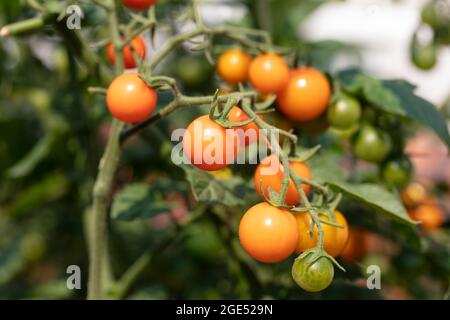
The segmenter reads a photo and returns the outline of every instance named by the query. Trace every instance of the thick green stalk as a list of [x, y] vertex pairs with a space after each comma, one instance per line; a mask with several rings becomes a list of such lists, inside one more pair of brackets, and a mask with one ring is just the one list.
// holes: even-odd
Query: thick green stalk
[[[88, 294], [88, 299], [98, 300], [103, 298], [104, 290], [104, 271], [109, 269], [108, 262], [108, 245], [107, 224], [109, 201], [113, 185], [115, 174], [120, 160], [121, 150], [119, 143], [119, 136], [124, 124], [117, 120], [113, 120], [110, 134], [105, 151], [100, 161], [98, 175], [95, 183], [93, 192], [92, 229], [92, 234], [89, 249], [89, 256], [90, 260], [89, 269]], [[123, 71], [123, 60], [121, 46], [121, 40], [118, 27], [119, 27], [114, 0], [109, 0], [107, 7], [111, 37], [114, 45], [116, 58], [116, 74], [121, 74]]]

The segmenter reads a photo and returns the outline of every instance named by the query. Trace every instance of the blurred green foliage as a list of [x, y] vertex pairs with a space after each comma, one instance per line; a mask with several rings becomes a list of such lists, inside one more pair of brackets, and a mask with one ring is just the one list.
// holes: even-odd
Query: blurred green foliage
[[[239, 219], [248, 207], [258, 200], [250, 184], [254, 166], [231, 168], [237, 175], [233, 177], [215, 177], [207, 173], [196, 175], [187, 169], [175, 166], [170, 159], [171, 146], [170, 133], [174, 128], [183, 127], [204, 109], [182, 111], [144, 131], [140, 137], [126, 145], [115, 189], [118, 193], [112, 211], [112, 219], [109, 224], [112, 272], [117, 278], [144, 252], [152, 252], [152, 261], [125, 297], [131, 299], [197, 298], [202, 299], [236, 298], [297, 299], [343, 298], [356, 299], [409, 298], [440, 299], [447, 290], [450, 272], [450, 231], [444, 229], [429, 237], [418, 237], [417, 230], [382, 215], [372, 206], [366, 206], [346, 198], [341, 207], [352, 225], [360, 226], [387, 239], [396, 250], [390, 257], [376, 251], [358, 265], [346, 265], [348, 273], [336, 272], [336, 281], [323, 293], [308, 294], [299, 289], [291, 279], [290, 270], [293, 258], [278, 265], [263, 265], [250, 260], [239, 246], [236, 232]], [[102, 97], [89, 95], [86, 87], [99, 84], [97, 78], [62, 41], [61, 36], [50, 28], [29, 36], [1, 39], [0, 47], [0, 298], [72, 299], [85, 297], [87, 276], [86, 219], [91, 201], [91, 193], [98, 163], [108, 132], [110, 120]], [[322, 69], [327, 69], [334, 55], [343, 50], [357, 55], [357, 50], [343, 43], [332, 42], [304, 43], [296, 32], [297, 23], [326, 1], [261, 1], [241, 1], [248, 7], [250, 13], [242, 24], [271, 30], [276, 44], [298, 47], [301, 61], [306, 61]], [[211, 67], [203, 56], [194, 55], [182, 48], [169, 58], [161, 72], [178, 77], [182, 88], [191, 94], [211, 94], [218, 85]], [[103, 28], [105, 16], [101, 9], [83, 3], [86, 19], [82, 21], [91, 32], [83, 34], [90, 43], [105, 36]], [[33, 16], [33, 12], [20, 0], [0, 1], [0, 25]], [[388, 296], [383, 291], [365, 289], [366, 266], [374, 261], [383, 265], [383, 285], [396, 289], [400, 294]], [[328, 160], [335, 159], [337, 163], [344, 150], [336, 137], [327, 133], [316, 137], [305, 137], [302, 142], [314, 146], [318, 141], [330, 151]], [[65, 285], [67, 265], [79, 265], [82, 270], [82, 290], [68, 291]], [[366, 183], [377, 179], [376, 171], [352, 172], [354, 183]], [[180, 1], [161, 1], [157, 13], [162, 16], [178, 8]], [[358, 198], [358, 192], [372, 193], [373, 201], [383, 208], [377, 190], [349, 190]], [[200, 216], [191, 223], [181, 228], [176, 223], [195, 212]], [[208, 194], [191, 192], [187, 180], [200, 188], [209, 185]], [[201, 206], [194, 199], [214, 199], [223, 200]], [[170, 98], [162, 95], [159, 100], [162, 106]], [[104, 53], [100, 48], [97, 53], [104, 59]], [[164, 22], [170, 24], [169, 15]]]

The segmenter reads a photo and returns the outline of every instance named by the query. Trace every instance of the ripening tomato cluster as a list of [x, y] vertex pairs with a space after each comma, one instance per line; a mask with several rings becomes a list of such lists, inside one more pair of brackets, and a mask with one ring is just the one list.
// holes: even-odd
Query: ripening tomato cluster
[[[146, 82], [142, 80], [137, 72], [130, 72], [118, 76], [111, 82], [107, 90], [106, 99], [107, 105], [109, 110], [114, 117], [126, 123], [135, 123], [143, 121], [152, 114], [157, 104], [157, 94], [155, 89], [148, 86]], [[146, 58], [147, 52], [146, 44], [142, 37], [137, 36], [122, 48], [123, 63], [124, 69], [133, 69], [137, 67], [137, 62], [135, 58], [142, 60]], [[158, 0], [122, 0], [123, 5], [133, 10], [144, 10], [155, 4]], [[111, 64], [116, 64], [115, 48], [112, 43], [109, 43], [106, 50], [107, 57]]]
[[331, 87], [329, 82], [325, 75], [316, 69], [309, 67], [302, 67], [290, 70], [286, 61], [280, 56], [274, 53], [263, 53], [254, 58], [244, 51], [235, 48], [225, 51], [219, 58], [217, 64], [217, 72], [222, 79], [229, 84], [234, 85], [248, 81], [257, 91], [264, 95], [269, 94], [275, 94], [277, 97], [277, 108], [289, 119], [296, 122], [307, 122], [318, 118], [324, 113], [328, 106], [331, 95]]
[[410, 184], [405, 188], [401, 192], [403, 202], [407, 209], [409, 217], [413, 220], [420, 222], [420, 229], [426, 234], [432, 233], [434, 231], [439, 229], [444, 224], [446, 217], [444, 210], [440, 207], [437, 199], [428, 193], [423, 185], [417, 182], [416, 182]]

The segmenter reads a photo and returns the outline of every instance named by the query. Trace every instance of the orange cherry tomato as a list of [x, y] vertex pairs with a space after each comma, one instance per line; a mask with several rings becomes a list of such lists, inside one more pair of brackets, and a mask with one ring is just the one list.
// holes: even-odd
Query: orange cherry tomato
[[[260, 164], [258, 165], [254, 174], [254, 185], [257, 192], [261, 199], [264, 199], [261, 193], [261, 180], [262, 182], [262, 188], [266, 197], [269, 198], [268, 187], [279, 193], [282, 187], [282, 180], [284, 176], [284, 170], [277, 156], [271, 154], [270, 156], [262, 160]], [[301, 202], [300, 194], [295, 187], [294, 182], [290, 178], [285, 200], [288, 205], [295, 205]], [[301, 162], [290, 161], [291, 168], [300, 178], [311, 179], [311, 173], [309, 168], [305, 163]], [[302, 188], [306, 195], [309, 194], [310, 186], [306, 184], [302, 184]]]
[[223, 169], [229, 164], [233, 163], [240, 148], [236, 134], [231, 128], [227, 130], [214, 121], [210, 119], [208, 115], [203, 115], [191, 122], [187, 128], [183, 138], [183, 148], [186, 155], [194, 166], [206, 171], [213, 171]]
[[408, 207], [412, 207], [416, 206], [425, 201], [425, 200], [427, 196], [427, 192], [424, 186], [418, 182], [414, 182], [409, 184], [406, 188], [402, 190], [401, 195], [404, 204]]
[[277, 98], [277, 103], [280, 110], [283, 113], [292, 121], [304, 122], [311, 121], [321, 116], [327, 108], [331, 95], [331, 88], [328, 79], [319, 71], [312, 68], [300, 68], [291, 72], [288, 83], [280, 93]]
[[122, 3], [127, 7], [131, 9], [138, 10], [144, 10], [155, 4], [158, 0], [122, 0]]
[[266, 263], [275, 263], [283, 260], [287, 258], [294, 252], [298, 239], [298, 231], [296, 222], [294, 216], [288, 211], [270, 205], [264, 202], [255, 205], [248, 210], [243, 216], [239, 225], [239, 239], [242, 246], [247, 253], [253, 258], [258, 261]]
[[[349, 229], [347, 221], [341, 212], [337, 210], [334, 211], [336, 222], [344, 227], [340, 228], [325, 224], [321, 224], [324, 234], [324, 250], [330, 255], [334, 257], [338, 256], [343, 250], [346, 245], [348, 239]], [[306, 212], [304, 213], [298, 213], [295, 215], [299, 230], [299, 241], [296, 249], [296, 253], [300, 253], [316, 246], [318, 239], [318, 231], [315, 225], [312, 238], [309, 234], [310, 227], [313, 222], [311, 216]], [[327, 221], [330, 221], [329, 217], [321, 214], [320, 218]]]
[[248, 70], [251, 60], [251, 56], [244, 51], [237, 49], [230, 49], [222, 53], [217, 62], [217, 72], [222, 79], [230, 84], [235, 84], [247, 81], [248, 77]]
[[289, 77], [289, 68], [285, 60], [281, 57], [272, 53], [267, 53], [258, 56], [250, 63], [249, 74], [250, 82], [255, 89], [264, 94], [271, 93], [277, 93], [283, 89], [287, 85]]
[[[234, 128], [237, 133], [242, 145], [246, 146], [252, 143], [257, 141], [259, 136], [259, 128], [257, 124], [252, 122], [242, 127], [236, 127]], [[249, 119], [243, 110], [236, 106], [234, 106], [230, 111], [228, 115], [230, 121], [235, 122], [243, 122]], [[262, 115], [257, 116], [261, 119], [264, 119]]]
[[439, 207], [434, 199], [430, 199], [419, 205], [415, 208], [408, 211], [410, 217], [414, 220], [422, 222], [420, 226], [425, 233], [429, 233], [438, 229], [442, 226], [445, 221], [445, 214], [443, 210]]
[[[134, 58], [133, 49], [135, 53], [140, 59], [145, 59], [146, 55], [146, 47], [143, 38], [138, 36], [132, 40], [130, 44], [125, 46], [122, 52], [123, 56], [124, 67], [128, 69], [132, 68], [136, 68], [137, 64]], [[107, 55], [111, 63], [114, 64], [116, 59], [115, 56], [114, 48], [112, 43], [110, 43], [107, 48]]]
[[342, 251], [339, 256], [347, 263], [352, 263], [360, 261], [367, 253], [368, 239], [368, 234], [366, 230], [351, 227], [349, 230], [348, 240], [347, 243]]
[[109, 110], [113, 116], [122, 121], [129, 123], [133, 123], [142, 121], [149, 117], [156, 107], [157, 101], [157, 95], [155, 90], [147, 85], [138, 75], [137, 73], [126, 73], [115, 78], [111, 83], [107, 91], [106, 99]]

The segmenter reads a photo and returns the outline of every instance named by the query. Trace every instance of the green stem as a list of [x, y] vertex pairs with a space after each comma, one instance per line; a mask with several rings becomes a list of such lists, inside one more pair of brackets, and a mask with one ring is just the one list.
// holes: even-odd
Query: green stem
[[[110, 134], [105, 151], [100, 161], [98, 175], [93, 189], [92, 236], [89, 248], [89, 256], [90, 260], [89, 269], [88, 294], [88, 299], [102, 299], [104, 291], [104, 271], [109, 269], [108, 253], [107, 246], [108, 238], [107, 229], [108, 207], [109, 201], [113, 186], [114, 177], [119, 163], [121, 152], [119, 141], [120, 132], [124, 125], [123, 123], [117, 120], [113, 120]], [[121, 41], [118, 27], [119, 25], [116, 13], [115, 0], [109, 0], [108, 5], [108, 15], [109, 27], [111, 31], [111, 36], [114, 46], [116, 58], [116, 74], [121, 74], [123, 71], [123, 60], [121, 46]]]
[[44, 15], [37, 17], [17, 22], [10, 24], [5, 26], [0, 29], [0, 37], [3, 37], [17, 35], [32, 32], [43, 28], [50, 19], [56, 16], [53, 14], [44, 14]]

